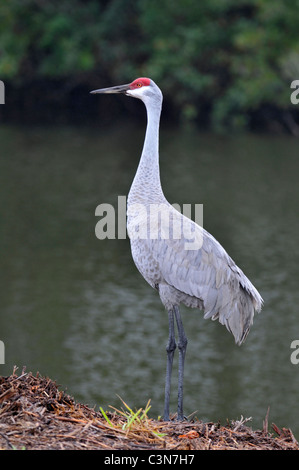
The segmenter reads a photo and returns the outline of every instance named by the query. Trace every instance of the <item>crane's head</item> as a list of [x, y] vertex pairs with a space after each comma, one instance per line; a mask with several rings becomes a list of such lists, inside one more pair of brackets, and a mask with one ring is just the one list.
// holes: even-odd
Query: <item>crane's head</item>
[[148, 78], [141, 77], [128, 84], [106, 88], [94, 90], [89, 93], [96, 94], [102, 94], [121, 93], [137, 98], [141, 99], [146, 104], [150, 102], [155, 102], [157, 101], [162, 102], [162, 94], [159, 88], [154, 81]]

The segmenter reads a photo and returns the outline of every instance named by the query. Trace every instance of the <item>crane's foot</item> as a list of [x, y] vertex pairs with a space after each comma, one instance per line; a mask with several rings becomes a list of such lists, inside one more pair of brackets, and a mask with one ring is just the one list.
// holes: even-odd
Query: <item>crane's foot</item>
[[173, 416], [168, 415], [164, 415], [163, 417], [163, 421], [168, 422], [174, 422], [189, 421], [188, 417], [184, 416], [186, 415], [180, 416], [176, 415], [171, 415]]
[[176, 420], [179, 421], [190, 421], [187, 419], [189, 418], [184, 415], [178, 415]]

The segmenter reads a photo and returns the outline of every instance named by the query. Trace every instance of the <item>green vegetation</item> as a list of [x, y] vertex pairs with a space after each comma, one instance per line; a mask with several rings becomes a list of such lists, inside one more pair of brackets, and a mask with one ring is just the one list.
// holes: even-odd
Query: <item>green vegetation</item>
[[48, 2], [41, 0], [11, 0], [0, 4], [0, 78], [18, 87], [33, 80], [61, 80], [65, 83], [94, 83], [97, 76], [99, 86], [127, 82], [138, 76], [149, 76], [159, 83], [173, 111], [182, 120], [199, 120], [214, 129], [220, 129], [224, 127], [247, 128], [258, 113], [260, 119], [267, 119], [267, 115], [279, 114], [290, 119], [290, 113], [298, 112], [290, 102], [290, 82], [299, 78], [299, 0], [199, 0], [178, 0], [169, 2], [158, 0], [55, 0]]
[[150, 404], [150, 399], [144, 409], [140, 408], [134, 412], [120, 397], [125, 409], [119, 410], [113, 407], [111, 407], [114, 411], [113, 419], [114, 425], [108, 417], [106, 412], [100, 406], [100, 411], [105, 419], [109, 426], [116, 430], [120, 430], [133, 437], [134, 434], [141, 434], [156, 438], [162, 438], [167, 434], [161, 433], [159, 429], [152, 419], [148, 418], [148, 413], [151, 407]]

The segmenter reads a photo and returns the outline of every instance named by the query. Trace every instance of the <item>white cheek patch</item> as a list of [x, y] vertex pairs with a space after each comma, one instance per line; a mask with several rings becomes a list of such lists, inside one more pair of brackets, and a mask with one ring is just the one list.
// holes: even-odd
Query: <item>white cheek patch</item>
[[138, 98], [141, 98], [143, 96], [144, 92], [144, 91], [146, 87], [141, 87], [143, 88], [130, 89], [126, 91], [126, 95]]

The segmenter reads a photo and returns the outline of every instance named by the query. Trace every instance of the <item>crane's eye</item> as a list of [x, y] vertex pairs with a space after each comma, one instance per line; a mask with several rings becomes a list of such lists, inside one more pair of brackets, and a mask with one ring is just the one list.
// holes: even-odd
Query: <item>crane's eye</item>
[[142, 82], [141, 84], [140, 82], [136, 84], [136, 87], [141, 88], [142, 86]]

